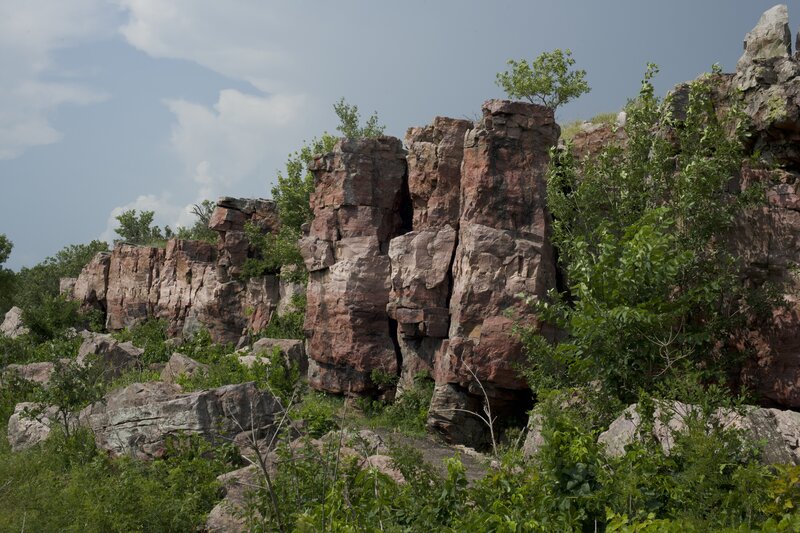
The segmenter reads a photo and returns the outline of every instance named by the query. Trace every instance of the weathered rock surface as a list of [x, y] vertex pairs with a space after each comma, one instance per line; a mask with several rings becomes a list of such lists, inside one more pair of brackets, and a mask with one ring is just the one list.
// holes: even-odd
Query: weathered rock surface
[[309, 383], [315, 388], [338, 393], [368, 393], [376, 389], [369, 375], [377, 368], [391, 375], [398, 372], [397, 354], [385, 308], [389, 302], [390, 280], [389, 239], [403, 232], [409, 222], [400, 215], [406, 193], [406, 163], [400, 140], [387, 137], [375, 139], [340, 140], [332, 153], [316, 158], [309, 167], [315, 174], [316, 189], [310, 200], [315, 216], [307, 236], [301, 240], [301, 250], [310, 275], [307, 293], [307, 311], [305, 323], [309, 361]]
[[161, 372], [160, 377], [161, 381], [168, 383], [176, 383], [178, 378], [181, 376], [191, 377], [195, 375], [201, 375], [208, 372], [208, 366], [184, 355], [176, 352], [172, 354], [169, 360], [164, 368]]
[[147, 383], [136, 383], [108, 394], [103, 400], [88, 407], [80, 413], [80, 422], [94, 431], [97, 446], [115, 455], [128, 455], [144, 459], [162, 456], [166, 449], [166, 441], [169, 437], [187, 434], [198, 434], [210, 440], [233, 440], [240, 433], [254, 431], [260, 436], [266, 436], [273, 430], [273, 419], [278, 406], [274, 398], [266, 392], [257, 390], [253, 383], [229, 385], [214, 389], [183, 394], [176, 385], [160, 382]]
[[[55, 407], [46, 407], [35, 418], [28, 415], [37, 410], [38, 405], [30, 402], [24, 402], [16, 405], [13, 413], [8, 422], [7, 431], [7, 438], [12, 451], [17, 452], [24, 450], [42, 442], [48, 438], [53, 428], [59, 424], [63, 424]], [[68, 417], [67, 422], [73, 429], [77, 423], [76, 417]]]
[[121, 343], [108, 334], [87, 333], [83, 342], [78, 351], [77, 361], [82, 364], [89, 362], [96, 365], [101, 365], [104, 379], [111, 381], [126, 371], [140, 366], [143, 350], [135, 346], [130, 342]]
[[442, 117], [436, 117], [431, 125], [408, 129], [405, 138], [405, 143], [408, 148], [408, 183], [413, 212], [413, 229], [418, 231], [427, 228], [438, 228], [447, 225], [457, 229], [460, 211], [461, 166], [464, 154], [464, 139], [467, 131], [473, 127], [473, 122]]
[[261, 331], [268, 324], [273, 314], [281, 305], [281, 297], [288, 299], [299, 290], [294, 283], [280, 281], [277, 276], [266, 276], [242, 281], [236, 278], [251, 251], [243, 229], [248, 222], [265, 232], [276, 231], [279, 224], [275, 202], [258, 199], [238, 199], [225, 197], [220, 199], [210, 221], [210, 227], [219, 233], [219, 243], [214, 245], [201, 241], [169, 240], [165, 248], [118, 244], [113, 251], [100, 253], [83, 270], [68, 293], [85, 305], [106, 312], [106, 329], [117, 330], [137, 324], [149, 318], [166, 319], [170, 336], [190, 336], [203, 327], [207, 328], [215, 341], [236, 343], [244, 333]]
[[515, 364], [522, 362], [521, 344], [512, 331], [515, 318], [535, 325], [535, 317], [519, 295], [542, 297], [555, 283], [555, 260], [549, 238], [549, 214], [546, 210], [544, 176], [549, 159], [548, 150], [557, 143], [559, 130], [549, 109], [531, 104], [491, 99], [483, 105], [483, 119], [466, 135], [461, 180], [461, 206], [458, 243], [452, 270], [453, 286], [450, 302], [450, 322], [449, 337], [435, 361], [436, 387], [428, 424], [452, 440], [475, 443], [481, 434], [466, 435], [467, 429], [475, 424], [475, 416], [454, 409], [473, 410], [485, 400], [476, 380], [483, 384], [495, 414], [500, 416], [524, 407], [530, 401], [526, 382], [516, 373]]
[[36, 362], [22, 365], [18, 364], [8, 364], [3, 370], [4, 377], [13, 374], [21, 379], [42, 385], [48, 385], [55, 365], [51, 362]]
[[281, 339], [263, 338], [256, 341], [253, 345], [248, 355], [243, 357], [252, 357], [269, 358], [275, 348], [281, 352], [287, 360], [296, 363], [300, 371], [301, 375], [305, 375], [308, 368], [308, 360], [305, 350], [304, 342], [296, 339]]
[[764, 12], [754, 29], [745, 36], [744, 43], [744, 55], [740, 61], [766, 60], [775, 58], [788, 57], [791, 53], [791, 35], [789, 27], [789, 19], [787, 5], [780, 4]]
[[[717, 410], [708, 423], [724, 428], [744, 431], [746, 437], [753, 441], [763, 443], [761, 460], [768, 464], [800, 464], [800, 413], [775, 409], [766, 409], [749, 406], [741, 413], [731, 410]], [[639, 439], [652, 437], [658, 442], [667, 455], [674, 448], [676, 435], [687, 430], [689, 421], [699, 413], [699, 407], [679, 402], [658, 402], [655, 410], [651, 435], [642, 435], [640, 431], [642, 420], [636, 404], [631, 405], [610, 425], [608, 430], [599, 436], [598, 441], [605, 445], [605, 450], [610, 456], [617, 457], [624, 455], [626, 446]]]
[[262, 473], [256, 465], [252, 465], [220, 475], [217, 479], [225, 494], [224, 498], [212, 509], [207, 518], [205, 531], [221, 533], [244, 532], [249, 530], [245, 517], [247, 508], [251, 498], [265, 482]]
[[6, 312], [3, 322], [0, 325], [0, 334], [12, 338], [16, 338], [26, 334], [30, 331], [25, 326], [22, 319], [23, 311], [18, 307], [14, 306]]

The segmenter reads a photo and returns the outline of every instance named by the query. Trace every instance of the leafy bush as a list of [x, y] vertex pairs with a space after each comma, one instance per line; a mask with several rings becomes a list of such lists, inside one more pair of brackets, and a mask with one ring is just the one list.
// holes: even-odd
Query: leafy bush
[[142, 364], [146, 366], [153, 363], [162, 363], [168, 361], [174, 349], [167, 341], [169, 340], [167, 333], [167, 322], [163, 319], [154, 319], [152, 318], [123, 330], [111, 334], [121, 342], [131, 342], [136, 346], [144, 350], [144, 352], [141, 357]]
[[537, 103], [555, 110], [560, 106], [590, 91], [589, 85], [585, 80], [586, 70], [570, 70], [575, 63], [571, 50], [556, 49], [551, 52], [545, 52], [541, 54], [529, 64], [526, 60], [516, 61], [511, 59], [507, 63], [512, 69], [502, 73], [498, 73], [496, 82], [507, 94], [511, 98], [523, 98], [528, 100], [532, 103]]
[[626, 146], [609, 146], [595, 158], [579, 166], [568, 150], [554, 153], [548, 176], [549, 206], [554, 218], [553, 240], [569, 287], [564, 295], [551, 291], [546, 300], [533, 303], [543, 318], [569, 334], [566, 339], [553, 346], [531, 329], [521, 335], [531, 357], [527, 375], [535, 391], [580, 385], [599, 379], [606, 391], [629, 403], [641, 388], [647, 389], [667, 377], [702, 368], [705, 380], [723, 379], [741, 356], [727, 341], [742, 323], [749, 294], [739, 281], [738, 264], [724, 245], [724, 236], [735, 215], [758, 196], [758, 189], [739, 195], [729, 192], [729, 182], [738, 172], [743, 159], [741, 137], [742, 115], [735, 105], [725, 118], [719, 118], [712, 97], [714, 76], [706, 76], [691, 84], [688, 103], [681, 119], [674, 117], [672, 101], [663, 102], [654, 96], [651, 79], [656, 71], [652, 66], [644, 80], [639, 97], [627, 106]]

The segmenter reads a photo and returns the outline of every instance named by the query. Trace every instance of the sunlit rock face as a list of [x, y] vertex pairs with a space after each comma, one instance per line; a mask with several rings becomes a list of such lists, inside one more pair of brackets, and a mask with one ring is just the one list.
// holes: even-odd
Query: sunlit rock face
[[301, 239], [301, 251], [310, 274], [307, 292], [307, 311], [305, 325], [309, 363], [308, 382], [317, 389], [340, 393], [376, 393], [380, 387], [375, 378], [379, 375], [394, 376], [398, 374], [400, 359], [395, 330], [386, 313], [391, 287], [390, 239], [409, 230], [407, 177], [405, 154], [400, 141], [389, 136], [375, 139], [340, 140], [332, 152], [318, 157], [309, 165], [315, 176], [316, 189], [311, 198], [314, 217], [307, 236]]

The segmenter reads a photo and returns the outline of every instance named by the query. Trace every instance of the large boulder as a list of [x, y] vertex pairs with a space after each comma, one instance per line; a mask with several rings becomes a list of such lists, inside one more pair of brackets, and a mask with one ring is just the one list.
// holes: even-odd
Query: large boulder
[[162, 370], [160, 376], [161, 381], [168, 383], [176, 383], [181, 376], [188, 377], [192, 377], [196, 375], [202, 375], [208, 373], [208, 365], [199, 362], [182, 354], [176, 352], [172, 354], [166, 365]]
[[26, 334], [30, 331], [25, 326], [22, 318], [23, 312], [21, 308], [15, 306], [5, 313], [3, 322], [0, 325], [0, 334], [4, 335], [11, 338], [16, 338]]
[[77, 360], [80, 364], [88, 363], [101, 365], [104, 379], [110, 381], [127, 371], [141, 366], [141, 356], [145, 351], [128, 342], [119, 342], [109, 334], [87, 333], [78, 351]]
[[[54, 427], [63, 426], [64, 422], [56, 408], [52, 406], [43, 406], [30, 402], [24, 402], [16, 405], [13, 413], [8, 421], [7, 430], [7, 438], [12, 451], [17, 452], [30, 448], [46, 440], [50, 435]], [[66, 422], [73, 430], [77, 425], [77, 417], [69, 415]]]
[[13, 375], [23, 380], [42, 385], [48, 385], [55, 366], [53, 362], [36, 362], [22, 365], [20, 364], [8, 364], [3, 371], [4, 376]]
[[[250, 531], [246, 517], [248, 508], [254, 510], [255, 506], [250, 504], [256, 493], [260, 488], [264, 488], [266, 484], [263, 474], [257, 465], [251, 465], [216, 477], [224, 492], [224, 498], [210, 511], [206, 521], [205, 530], [210, 533], [236, 533]], [[261, 516], [255, 515], [253, 519], [260, 520]]]
[[287, 361], [295, 363], [300, 371], [301, 375], [305, 375], [308, 368], [308, 359], [306, 355], [304, 343], [302, 340], [294, 339], [282, 339], [262, 338], [253, 343], [250, 352], [244, 357], [259, 358], [264, 358], [268, 359], [276, 348], [282, 354]]
[[[718, 409], [707, 421], [709, 428], [714, 425], [727, 429], [743, 431], [745, 436], [753, 442], [762, 446], [761, 460], [767, 464], [800, 464], [800, 413], [775, 409], [769, 409], [747, 406], [741, 412], [730, 409]], [[638, 409], [638, 404], [630, 405], [598, 438], [598, 442], [605, 445], [605, 451], [609, 456], [616, 457], [624, 455], [627, 446], [640, 439], [654, 438], [668, 455], [674, 447], [676, 435], [687, 430], [689, 419], [699, 416], [699, 407], [679, 402], [657, 402], [649, 435], [642, 434], [642, 417]]]
[[396, 348], [386, 309], [389, 302], [390, 280], [389, 240], [407, 229], [411, 222], [400, 215], [407, 194], [405, 157], [399, 140], [387, 136], [375, 139], [339, 140], [332, 153], [317, 157], [309, 166], [315, 176], [316, 189], [310, 200], [315, 216], [308, 233], [301, 241], [301, 251], [310, 274], [307, 292], [307, 310], [305, 324], [309, 362], [309, 383], [315, 388], [338, 393], [369, 393], [377, 390], [370, 373], [377, 368], [390, 375], [399, 372]]
[[107, 394], [103, 400], [88, 407], [80, 413], [80, 422], [94, 432], [97, 446], [117, 456], [126, 455], [144, 459], [162, 456], [165, 452], [168, 438], [191, 434], [196, 434], [213, 441], [234, 441], [238, 435], [245, 433], [264, 437], [275, 431], [273, 423], [279, 407], [275, 399], [267, 392], [258, 390], [253, 383], [229, 385], [214, 389], [183, 394], [176, 385], [160, 382], [147, 383], [136, 383]]

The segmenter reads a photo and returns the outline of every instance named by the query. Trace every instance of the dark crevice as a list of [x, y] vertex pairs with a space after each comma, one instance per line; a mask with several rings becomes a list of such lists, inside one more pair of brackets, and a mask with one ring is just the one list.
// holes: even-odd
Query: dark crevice
[[403, 363], [402, 352], [400, 346], [398, 334], [399, 326], [397, 320], [388, 317], [389, 329], [389, 334], [393, 344], [395, 355], [397, 367], [397, 375], [399, 376], [402, 371], [402, 361]]

